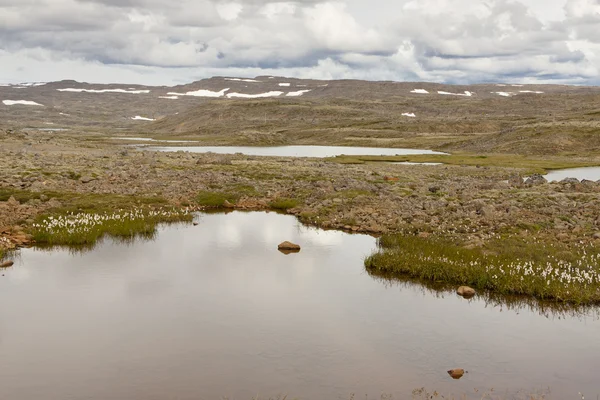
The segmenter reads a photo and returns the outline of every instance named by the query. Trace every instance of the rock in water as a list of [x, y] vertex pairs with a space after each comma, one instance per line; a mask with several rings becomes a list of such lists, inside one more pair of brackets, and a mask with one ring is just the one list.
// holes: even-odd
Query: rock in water
[[452, 369], [447, 371], [450, 376], [454, 379], [459, 379], [463, 376], [465, 372], [464, 369], [459, 368], [457, 369]]
[[12, 261], [3, 261], [5, 262], [0, 262], [0, 268], [6, 268], [10, 267], [14, 265], [14, 262]]
[[466, 286], [462, 286], [457, 289], [457, 294], [458, 294], [464, 297], [470, 297], [474, 296], [476, 292], [475, 291], [473, 288]]
[[296, 252], [300, 251], [301, 247], [297, 244], [292, 243], [288, 241], [284, 241], [278, 245], [278, 250], [283, 251]]

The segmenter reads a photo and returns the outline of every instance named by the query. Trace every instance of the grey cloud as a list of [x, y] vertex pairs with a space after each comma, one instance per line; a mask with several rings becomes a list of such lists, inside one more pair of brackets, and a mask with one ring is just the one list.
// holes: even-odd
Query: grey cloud
[[[600, 4], [599, 0], [570, 0], [565, 3], [563, 20], [548, 20], [548, 15], [561, 15], [555, 10], [546, 16], [538, 13], [544, 8], [539, 1], [490, 0], [474, 3], [470, 0], [381, 0], [375, 10], [358, 0], [331, 2], [320, 0], [301, 0], [282, 2], [270, 0], [0, 0], [0, 56], [23, 60], [39, 56], [49, 62], [96, 63], [167, 74], [170, 68], [200, 70], [207, 74], [232, 75], [226, 71], [251, 74], [283, 73], [314, 77], [428, 80], [454, 82], [498, 81], [504, 79], [530, 79], [578, 82], [598, 82], [600, 46], [600, 12], [593, 12]], [[538, 15], [526, 5], [535, 3]]]

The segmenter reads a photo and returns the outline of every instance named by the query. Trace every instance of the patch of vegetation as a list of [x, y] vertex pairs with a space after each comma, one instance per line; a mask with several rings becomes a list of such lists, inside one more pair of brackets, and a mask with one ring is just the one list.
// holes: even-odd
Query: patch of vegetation
[[430, 281], [469, 286], [502, 294], [528, 295], [540, 299], [579, 304], [593, 304], [600, 303], [600, 248], [589, 245], [566, 245], [559, 243], [543, 242], [515, 237], [499, 237], [488, 242], [484, 248], [465, 248], [460, 243], [437, 237], [423, 238], [398, 234], [382, 236], [379, 240], [380, 250], [365, 260], [365, 266], [371, 274], [392, 274]]
[[287, 210], [295, 207], [298, 205], [298, 201], [296, 199], [286, 198], [278, 198], [280, 199], [276, 199], [269, 203], [269, 205], [272, 209], [279, 210]]
[[156, 233], [156, 228], [159, 223], [189, 221], [193, 218], [191, 214], [181, 210], [153, 210], [137, 208], [129, 211], [120, 210], [115, 212], [66, 214], [55, 216], [43, 216], [38, 218], [31, 228], [31, 233], [36, 243], [44, 245], [55, 245], [78, 246], [92, 245], [102, 238], [107, 235], [122, 238], [129, 238], [137, 236], [151, 237]]
[[201, 191], [196, 195], [196, 200], [197, 204], [205, 207], [216, 208], [224, 207], [226, 201], [233, 204], [239, 199], [238, 195], [230, 193], [207, 191]]

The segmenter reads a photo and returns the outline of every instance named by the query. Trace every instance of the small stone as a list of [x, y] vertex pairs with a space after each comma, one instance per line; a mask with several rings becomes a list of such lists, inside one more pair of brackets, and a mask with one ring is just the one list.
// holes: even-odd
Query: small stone
[[452, 378], [457, 380], [461, 378], [465, 373], [464, 369], [460, 368], [456, 368], [458, 369], [452, 369], [447, 371], [447, 372]]
[[228, 208], [233, 208], [235, 207], [234, 204], [231, 203], [227, 200], [226, 199], [223, 203], [223, 207]]
[[476, 292], [475, 291], [473, 288], [466, 286], [462, 286], [457, 289], [457, 294], [464, 297], [470, 297], [474, 296]]
[[597, 232], [593, 234], [593, 238], [596, 239], [600, 239], [600, 232]]
[[0, 268], [6, 268], [10, 267], [14, 265], [14, 262], [10, 260], [9, 261], [5, 261], [0, 263]]
[[197, 222], [193, 222], [193, 226], [197, 226], [200, 224]]
[[434, 193], [438, 193], [436, 192], [440, 191], [440, 187], [438, 186], [431, 186], [428, 188], [429, 192]]
[[80, 180], [80, 182], [85, 184], [86, 183], [92, 182], [92, 181], [96, 179], [90, 176], [83, 176]]

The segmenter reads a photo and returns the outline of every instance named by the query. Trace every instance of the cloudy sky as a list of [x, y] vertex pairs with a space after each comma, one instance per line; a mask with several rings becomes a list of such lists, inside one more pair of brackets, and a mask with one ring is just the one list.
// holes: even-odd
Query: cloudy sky
[[429, 81], [452, 83], [494, 82], [600, 84], [600, 0], [344, 0], [340, 1], [300, 0], [292, 1], [250, 0], [0, 0], [0, 83], [70, 79], [91, 82], [119, 82], [151, 84], [179, 84], [216, 75], [247, 77], [270, 75], [325, 79], [355, 78], [372, 80]]

